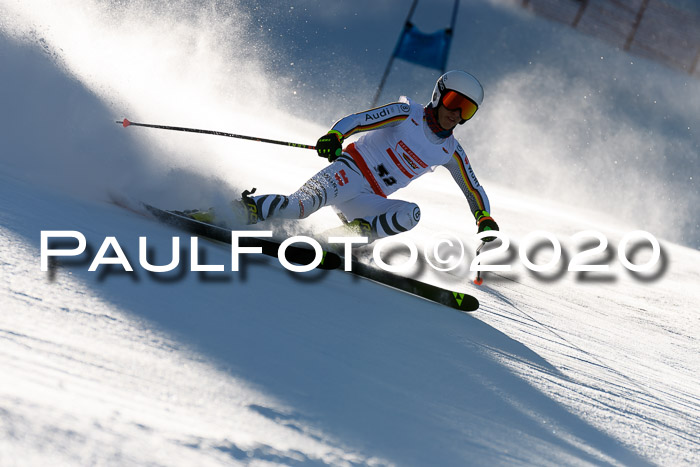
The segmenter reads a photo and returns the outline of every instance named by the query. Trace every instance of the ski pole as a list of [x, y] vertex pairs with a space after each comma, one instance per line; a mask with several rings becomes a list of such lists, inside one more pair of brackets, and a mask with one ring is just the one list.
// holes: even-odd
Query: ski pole
[[179, 131], [228, 137], [260, 142], [301, 148], [315, 150], [315, 146], [263, 138], [236, 134], [209, 130], [160, 125], [132, 122], [125, 118], [123, 121], [116, 121], [117, 124], [121, 124], [125, 128], [129, 126], [136, 126], [159, 129]]
[[[473, 284], [479, 285], [479, 286], [483, 284], [483, 279], [481, 276], [481, 272], [482, 271], [478, 270], [477, 275], [473, 282], [475, 283]], [[486, 242], [482, 241], [478, 248], [477, 246], [476, 253], [475, 257], [476, 256], [478, 257], [482, 249], [486, 244]]]

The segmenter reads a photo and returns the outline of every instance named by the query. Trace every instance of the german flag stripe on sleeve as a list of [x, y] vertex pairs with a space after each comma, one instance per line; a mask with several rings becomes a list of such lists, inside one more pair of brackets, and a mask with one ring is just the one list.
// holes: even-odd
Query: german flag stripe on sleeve
[[480, 191], [473, 185], [471, 177], [469, 175], [469, 171], [465, 165], [463, 159], [456, 150], [453, 154], [453, 158], [457, 161], [460, 171], [462, 180], [463, 180], [465, 185], [468, 190], [472, 195], [478, 204], [479, 209], [485, 210], [485, 205], [484, 200]]
[[393, 124], [397, 124], [405, 120], [409, 115], [398, 115], [393, 117], [367, 125], [359, 125], [355, 127], [348, 132], [342, 135], [345, 138], [347, 138], [355, 133], [374, 130], [380, 128], [384, 126]]

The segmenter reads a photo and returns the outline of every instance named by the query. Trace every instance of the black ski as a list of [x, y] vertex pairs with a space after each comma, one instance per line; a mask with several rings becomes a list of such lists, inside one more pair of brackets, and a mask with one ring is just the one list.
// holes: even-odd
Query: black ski
[[[470, 312], [478, 309], [479, 303], [477, 298], [465, 293], [450, 290], [411, 278], [402, 276], [370, 266], [354, 259], [350, 273], [354, 275], [413, 295], [464, 312]], [[156, 219], [198, 236], [230, 244], [232, 237], [229, 229], [199, 221], [179, 213], [160, 209], [144, 203], [142, 204]], [[280, 242], [272, 240], [250, 237], [241, 237], [238, 244], [243, 247], [260, 247], [263, 254], [277, 258]], [[313, 249], [291, 245], [286, 250], [285, 255], [288, 261], [296, 264], [305, 265], [312, 263], [315, 258], [315, 253]], [[334, 252], [324, 252], [324, 258], [318, 269], [335, 269], [344, 270], [344, 259]]]
[[471, 295], [461, 292], [453, 291], [417, 280], [412, 278], [401, 276], [390, 272], [375, 268], [363, 263], [353, 260], [351, 273], [355, 275], [433, 302], [438, 303], [463, 312], [471, 312], [479, 309], [479, 302], [477, 298]]

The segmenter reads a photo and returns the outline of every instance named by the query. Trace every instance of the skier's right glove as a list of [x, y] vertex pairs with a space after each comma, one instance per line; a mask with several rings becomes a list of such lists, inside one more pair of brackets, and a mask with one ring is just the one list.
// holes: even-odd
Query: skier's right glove
[[[475, 212], [476, 221], [478, 228], [478, 233], [486, 231], [498, 231], [499, 227], [487, 211], [480, 210]], [[496, 237], [484, 237], [482, 240], [485, 242], [490, 242], [496, 239]]]
[[317, 152], [320, 157], [327, 158], [329, 162], [333, 162], [338, 157], [342, 154], [342, 147], [343, 135], [339, 132], [335, 130], [330, 130], [327, 134], [323, 136], [317, 141], [316, 148]]

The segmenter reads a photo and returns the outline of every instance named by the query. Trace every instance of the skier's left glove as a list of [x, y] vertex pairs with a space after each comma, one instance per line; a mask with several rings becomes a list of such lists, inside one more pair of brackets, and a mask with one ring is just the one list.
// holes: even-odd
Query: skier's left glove
[[[497, 224], [490, 215], [489, 212], [481, 210], [474, 213], [475, 215], [476, 221], [478, 228], [478, 233], [486, 231], [498, 231], [499, 229]], [[496, 239], [496, 237], [484, 237], [482, 240], [485, 242], [490, 242]]]
[[327, 134], [323, 136], [317, 141], [316, 148], [318, 155], [328, 159], [331, 163], [342, 154], [342, 147], [343, 135], [339, 132], [335, 130], [330, 130]]

